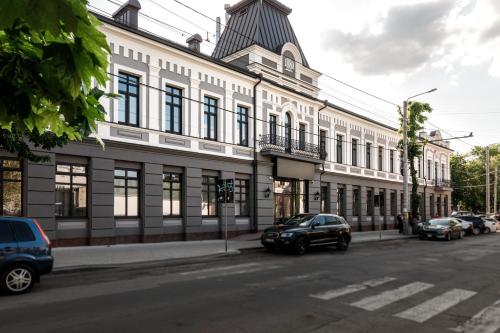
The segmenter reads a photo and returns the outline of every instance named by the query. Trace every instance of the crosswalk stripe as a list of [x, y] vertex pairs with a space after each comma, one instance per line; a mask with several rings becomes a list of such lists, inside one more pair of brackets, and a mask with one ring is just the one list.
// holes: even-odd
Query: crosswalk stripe
[[359, 301], [349, 304], [352, 306], [360, 308], [369, 311], [373, 311], [381, 308], [392, 303], [411, 296], [418, 293], [430, 288], [434, 286], [433, 284], [421, 282], [414, 282], [401, 287], [395, 289], [386, 291], [381, 293], [377, 295], [364, 298]]
[[213, 272], [209, 274], [205, 275], [200, 275], [195, 277], [196, 279], [200, 279], [213, 278], [229, 276], [234, 275], [238, 275], [257, 272], [265, 270], [270, 270], [274, 269], [281, 268], [281, 266], [275, 265], [268, 265], [266, 266], [256, 267], [244, 269], [229, 271], [225, 271]]
[[498, 301], [493, 304], [482, 310], [461, 326], [460, 326], [452, 330], [457, 332], [478, 333], [494, 333], [499, 329], [500, 325], [500, 301]]
[[312, 294], [309, 296], [316, 298], [324, 300], [330, 300], [334, 298], [349, 294], [363, 290], [369, 287], [375, 287], [383, 284], [389, 282], [396, 280], [396, 278], [388, 277], [385, 277], [366, 281], [359, 284], [353, 284], [342, 288], [331, 290], [316, 294]]
[[201, 274], [214, 272], [227, 271], [238, 269], [242, 269], [246, 268], [259, 266], [263, 264], [255, 263], [246, 263], [248, 264], [243, 264], [228, 266], [216, 267], [198, 270], [193, 271], [189, 271], [180, 273], [180, 275], [186, 275]]
[[438, 314], [477, 294], [476, 292], [462, 289], [453, 289], [441, 295], [426, 301], [423, 303], [395, 315], [396, 316], [402, 318], [411, 320], [420, 323], [424, 322]]

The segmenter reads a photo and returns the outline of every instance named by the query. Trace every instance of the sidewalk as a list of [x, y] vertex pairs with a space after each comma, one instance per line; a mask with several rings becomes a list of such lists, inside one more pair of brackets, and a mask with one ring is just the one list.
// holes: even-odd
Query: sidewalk
[[[126, 264], [143, 263], [147, 262], [194, 258], [206, 256], [223, 255], [225, 252], [224, 240], [208, 240], [206, 241], [193, 241], [135, 244], [126, 244], [105, 246], [68, 247], [54, 248], [53, 253], [55, 258], [54, 271], [59, 271], [105, 267], [111, 267]], [[233, 254], [239, 254], [240, 250], [256, 248], [261, 248], [260, 238], [260, 233], [255, 234], [246, 234], [232, 239], [228, 241], [228, 253]], [[379, 241], [379, 232], [352, 232], [352, 243], [359, 243], [375, 241]], [[388, 230], [382, 232], [382, 240], [388, 240], [410, 238], [414, 236], [406, 236], [398, 234], [397, 230]]]

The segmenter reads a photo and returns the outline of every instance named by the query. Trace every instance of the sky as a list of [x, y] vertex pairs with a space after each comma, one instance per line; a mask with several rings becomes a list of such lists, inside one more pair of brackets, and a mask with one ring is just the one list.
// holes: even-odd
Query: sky
[[[395, 106], [369, 96], [339, 82], [343, 82], [393, 103], [400, 105], [409, 97], [437, 87], [436, 92], [418, 97], [418, 101], [429, 103], [433, 109], [425, 126], [426, 130], [441, 130], [443, 138], [465, 136], [473, 131], [473, 138], [451, 140], [451, 147], [459, 153], [466, 153], [475, 145], [500, 143], [500, 0], [316, 0], [312, 1], [296, 0], [280, 0], [294, 11], [288, 16], [311, 68], [324, 74], [318, 83], [323, 93], [322, 98], [383, 123], [398, 127], [398, 112]], [[237, 0], [139, 0], [142, 6], [139, 27], [182, 44], [192, 34], [198, 33], [205, 38], [201, 51], [210, 55], [215, 45], [215, 23], [212, 19], [219, 16], [225, 22], [224, 4], [235, 4]], [[124, 0], [89, 0], [90, 10], [112, 13]], [[182, 3], [199, 12], [186, 8]]]

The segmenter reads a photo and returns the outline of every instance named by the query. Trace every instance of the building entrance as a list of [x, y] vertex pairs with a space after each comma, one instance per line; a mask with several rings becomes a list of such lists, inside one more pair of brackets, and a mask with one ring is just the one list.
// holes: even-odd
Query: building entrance
[[275, 223], [282, 223], [295, 214], [304, 213], [308, 211], [308, 181], [293, 179], [280, 178], [282, 179], [274, 179], [274, 215]]

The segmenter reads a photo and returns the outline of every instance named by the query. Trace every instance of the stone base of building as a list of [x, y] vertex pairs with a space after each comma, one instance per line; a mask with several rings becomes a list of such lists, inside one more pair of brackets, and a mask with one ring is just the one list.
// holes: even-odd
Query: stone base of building
[[[202, 233], [192, 233], [186, 234], [180, 233], [174, 234], [152, 235], [133, 235], [109, 237], [83, 238], [58, 239], [52, 241], [52, 247], [63, 247], [86, 246], [113, 245], [121, 244], [144, 243], [159, 243], [164, 242], [187, 241], [210, 240], [224, 239], [224, 232], [204, 232]], [[250, 232], [251, 231], [240, 230], [235, 231], [228, 231], [228, 239], [233, 238]]]

